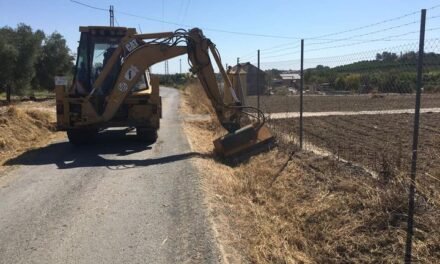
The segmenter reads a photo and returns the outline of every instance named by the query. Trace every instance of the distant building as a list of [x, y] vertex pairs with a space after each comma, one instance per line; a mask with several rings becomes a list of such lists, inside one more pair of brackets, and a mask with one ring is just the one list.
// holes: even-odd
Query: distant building
[[264, 95], [266, 91], [265, 78], [265, 72], [261, 70], [257, 70], [259, 69], [251, 63], [247, 62], [248, 63], [240, 63], [232, 67], [228, 67], [227, 73], [232, 82], [233, 87], [240, 98], [243, 99], [243, 95], [247, 96], [258, 95], [257, 84], [257, 72], [259, 75], [259, 88], [260, 95]]
[[281, 73], [280, 75], [282, 82], [282, 84], [287, 86], [292, 87], [296, 82], [300, 80], [300, 74], [291, 72], [284, 72], [286, 73]]

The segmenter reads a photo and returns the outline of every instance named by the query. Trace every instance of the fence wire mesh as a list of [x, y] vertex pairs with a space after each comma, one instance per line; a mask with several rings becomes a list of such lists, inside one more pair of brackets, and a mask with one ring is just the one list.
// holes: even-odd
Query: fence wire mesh
[[[420, 18], [418, 13], [403, 18], [385, 29], [369, 29], [363, 33], [327, 40], [305, 40], [304, 57], [303, 118], [304, 149], [321, 156], [331, 156], [341, 162], [358, 168], [374, 177], [386, 188], [390, 188], [402, 195], [393, 208], [395, 217], [403, 221], [407, 214], [407, 196], [411, 164], [417, 82], [417, 68], [419, 49]], [[440, 15], [432, 15], [427, 17], [425, 36], [419, 135], [417, 173], [417, 187], [416, 206], [422, 210], [433, 210], [440, 212], [440, 44]], [[265, 71], [264, 87], [260, 93], [260, 108], [267, 114], [270, 126], [277, 136], [280, 145], [290, 145], [298, 142], [300, 130], [299, 118], [300, 104], [300, 46], [292, 43], [288, 47], [281, 45], [262, 54], [260, 68]], [[426, 227], [427, 223], [438, 225], [436, 220], [419, 219], [418, 227], [424, 235], [438, 236], [439, 232]], [[246, 104], [257, 107], [257, 95], [246, 96]], [[257, 65], [257, 59], [253, 56], [248, 66]], [[272, 59], [279, 58], [298, 58], [276, 61]]]

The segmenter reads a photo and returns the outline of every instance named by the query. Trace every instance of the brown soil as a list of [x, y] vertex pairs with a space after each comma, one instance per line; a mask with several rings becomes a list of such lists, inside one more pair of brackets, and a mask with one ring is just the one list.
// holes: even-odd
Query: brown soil
[[[332, 153], [337, 157], [359, 164], [378, 173], [380, 177], [389, 178], [401, 174], [409, 174], [412, 154], [412, 137], [414, 114], [397, 114], [395, 115], [373, 115], [310, 117], [304, 119], [304, 134], [305, 140]], [[419, 180], [426, 189], [427, 198], [434, 201], [440, 202], [440, 131], [438, 127], [440, 120], [440, 113], [427, 113], [421, 115], [420, 124], [418, 158], [418, 164]], [[271, 123], [277, 131], [285, 134], [299, 131], [299, 124], [298, 119], [283, 120], [272, 120]]]
[[[394, 94], [390, 95], [376, 96], [370, 95], [329, 96], [309, 95], [304, 95], [304, 112], [346, 111], [380, 110], [403, 109], [413, 109], [415, 104], [415, 95], [397, 95]], [[271, 96], [260, 96], [260, 106], [263, 111], [267, 113], [292, 112], [296, 112], [299, 111], [299, 96], [280, 96], [275, 95]], [[440, 107], [440, 94], [422, 94], [422, 108], [429, 108]], [[256, 96], [248, 96], [246, 104], [253, 106], [257, 106], [257, 100]]]
[[[403, 261], [407, 204], [407, 183], [405, 175], [397, 175], [389, 179], [372, 177], [366, 170], [349, 163], [339, 161], [331, 156], [326, 157], [307, 152], [300, 152], [290, 145], [286, 144], [273, 151], [253, 157], [250, 161], [232, 169], [213, 158], [197, 159], [193, 161], [203, 175], [202, 180], [218, 240], [223, 250], [225, 262], [236, 263], [394, 263]], [[436, 263], [440, 257], [440, 223], [438, 217], [440, 209], [422, 197], [417, 196], [416, 233], [414, 243], [414, 257], [421, 263]], [[185, 129], [194, 151], [212, 154], [212, 140], [220, 133], [216, 121], [209, 122], [186, 122]], [[200, 99], [192, 99], [187, 96], [187, 104], [200, 103]], [[183, 110], [191, 108], [184, 106]]]

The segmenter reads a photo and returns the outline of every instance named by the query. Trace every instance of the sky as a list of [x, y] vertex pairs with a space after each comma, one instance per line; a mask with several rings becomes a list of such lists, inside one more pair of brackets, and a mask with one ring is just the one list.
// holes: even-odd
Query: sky
[[[417, 49], [420, 24], [420, 10], [426, 7], [428, 16], [426, 27], [427, 50], [436, 51], [440, 48], [440, 9], [440, 0], [372, 0], [364, 1], [342, 0], [301, 1], [287, 0], [226, 0], [220, 1], [192, 0], [79, 0], [77, 1], [100, 9], [108, 9], [110, 5], [114, 6], [117, 25], [135, 28], [143, 33], [169, 31], [184, 28], [198, 27], [203, 29], [206, 36], [215, 43], [222, 57], [223, 64], [234, 65], [239, 57], [241, 62], [257, 63], [257, 49], [261, 50], [260, 62], [263, 69], [274, 68], [298, 70], [299, 66], [300, 52], [300, 39], [304, 39], [304, 59], [306, 67], [313, 67], [319, 64], [334, 66], [358, 60], [373, 58], [377, 52], [390, 51], [398, 53]], [[19, 23], [29, 24], [33, 29], [40, 29], [49, 34], [55, 31], [59, 32], [66, 38], [69, 48], [75, 53], [79, 36], [79, 26], [94, 25], [109, 25], [109, 11], [90, 8], [68, 0], [0, 0], [0, 26], [14, 27]], [[179, 59], [169, 60], [169, 73], [179, 72]], [[153, 67], [154, 72], [163, 73], [165, 65], [159, 64]], [[182, 69], [185, 73], [188, 69], [186, 58], [182, 58]]]

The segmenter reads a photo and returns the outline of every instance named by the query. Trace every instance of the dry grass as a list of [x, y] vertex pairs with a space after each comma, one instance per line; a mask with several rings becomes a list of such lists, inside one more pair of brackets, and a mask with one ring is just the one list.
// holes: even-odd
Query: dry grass
[[43, 104], [26, 104], [7, 107], [1, 107], [0, 112], [0, 164], [3, 164], [7, 160], [29, 149], [45, 144], [55, 136], [55, 128], [54, 124], [55, 120], [55, 112], [50, 108], [51, 104], [47, 102]]
[[212, 106], [203, 89], [200, 84], [195, 82], [192, 82], [187, 85], [183, 91], [183, 95], [185, 100], [182, 101], [185, 113], [190, 114], [208, 114], [214, 116], [215, 112]]
[[[218, 239], [225, 252], [225, 262], [238, 263], [390, 263], [402, 262], [404, 249], [407, 205], [407, 185], [404, 175], [398, 175], [392, 178], [381, 178], [375, 179], [363, 169], [334, 159], [305, 152], [297, 152], [289, 159], [289, 153], [292, 149], [285, 148], [276, 150], [254, 157], [247, 163], [233, 169], [212, 159], [196, 159], [195, 164], [204, 175], [203, 180], [215, 228], [218, 234]], [[417, 206], [414, 245], [414, 257], [421, 263], [437, 263], [440, 258], [440, 221], [438, 217], [440, 211], [436, 204], [417, 195]], [[212, 148], [210, 143], [219, 132], [212, 131], [218, 127], [215, 122], [207, 123], [193, 122], [186, 124], [185, 130], [195, 151], [210, 153]], [[187, 103], [200, 103], [200, 97], [196, 100], [186, 96]], [[278, 172], [285, 165], [284, 170]]]

